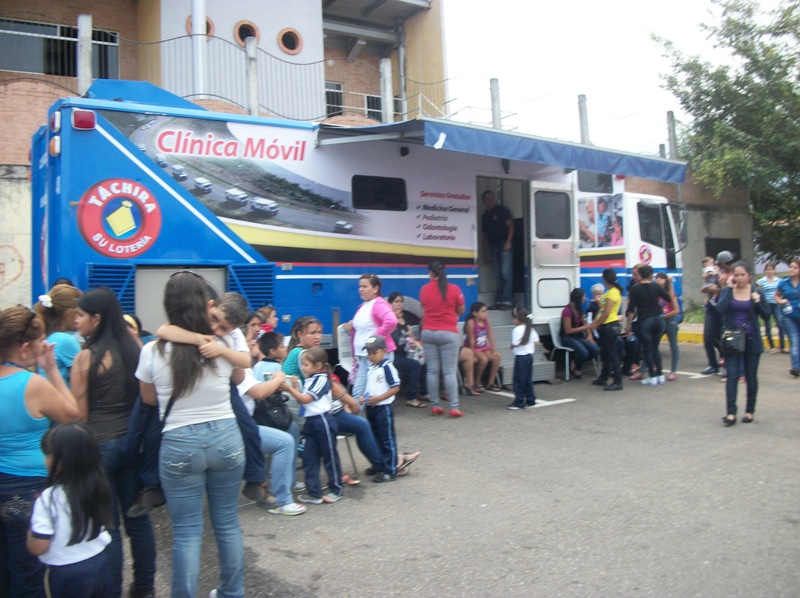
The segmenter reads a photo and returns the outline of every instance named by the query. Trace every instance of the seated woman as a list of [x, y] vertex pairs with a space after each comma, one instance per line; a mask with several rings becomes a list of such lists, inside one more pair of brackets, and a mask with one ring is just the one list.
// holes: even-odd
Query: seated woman
[[582, 376], [582, 369], [585, 361], [594, 359], [599, 355], [600, 349], [592, 336], [587, 333], [590, 327], [584, 315], [582, 307], [585, 296], [583, 289], [575, 288], [570, 294], [569, 304], [563, 310], [561, 316], [561, 327], [560, 338], [563, 345], [573, 350], [574, 360], [570, 366], [570, 374], [579, 380]]
[[428, 400], [425, 365], [410, 356], [409, 351], [422, 346], [422, 342], [416, 339], [411, 328], [412, 324], [410, 317], [414, 315], [404, 310], [404, 298], [399, 292], [393, 292], [388, 296], [388, 300], [397, 318], [397, 326], [391, 334], [396, 346], [393, 363], [399, 374], [401, 379], [406, 385], [406, 404], [411, 407], [423, 408], [427, 406], [424, 402]]

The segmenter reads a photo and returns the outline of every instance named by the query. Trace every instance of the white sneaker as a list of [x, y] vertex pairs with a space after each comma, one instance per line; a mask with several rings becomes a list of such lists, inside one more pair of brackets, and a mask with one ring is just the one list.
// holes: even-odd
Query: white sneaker
[[642, 385], [649, 386], [654, 386], [658, 385], [658, 381], [657, 377], [651, 377], [644, 379], [641, 381]]
[[307, 511], [307, 507], [301, 504], [292, 502], [269, 510], [270, 513], [282, 515], [293, 516], [302, 514]]
[[215, 589], [211, 591], [209, 595], [209, 598], [217, 598], [217, 590]]
[[666, 379], [664, 375], [659, 375], [657, 379], [658, 386], [659, 385], [663, 385], [666, 383]]

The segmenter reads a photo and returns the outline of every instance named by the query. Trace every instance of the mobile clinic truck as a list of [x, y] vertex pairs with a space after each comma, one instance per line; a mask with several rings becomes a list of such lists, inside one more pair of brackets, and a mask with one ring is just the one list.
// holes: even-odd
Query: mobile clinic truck
[[[399, 290], [413, 304], [428, 277], [427, 264], [435, 257], [447, 264], [449, 280], [461, 286], [468, 304], [495, 291], [480, 238], [481, 192], [490, 188], [511, 209], [515, 224], [515, 301], [529, 306], [539, 324], [560, 313], [572, 287], [592, 282], [581, 278], [580, 263], [615, 266], [622, 274], [638, 260], [680, 273], [678, 220], [664, 198], [638, 196], [624, 192], [624, 175], [682, 183], [686, 167], [680, 163], [432, 119], [421, 119], [370, 127], [349, 128], [210, 112], [143, 82], [97, 80], [85, 98], [60, 99], [50, 108], [49, 123], [33, 136], [33, 297], [45, 292], [57, 277], [69, 277], [82, 290], [106, 284], [117, 292], [125, 310], [137, 312], [148, 327], [164, 321], [160, 294], [169, 273], [188, 268], [202, 273], [219, 289], [244, 293], [253, 308], [269, 303], [277, 306], [285, 332], [294, 318], [312, 313], [322, 321], [328, 344], [337, 324], [351, 319], [359, 304], [356, 280], [367, 271], [383, 278], [383, 295]], [[599, 231], [613, 214], [622, 218], [625, 229], [611, 240], [612, 229]], [[230, 201], [233, 189], [239, 197], [262, 198], [265, 202]]]

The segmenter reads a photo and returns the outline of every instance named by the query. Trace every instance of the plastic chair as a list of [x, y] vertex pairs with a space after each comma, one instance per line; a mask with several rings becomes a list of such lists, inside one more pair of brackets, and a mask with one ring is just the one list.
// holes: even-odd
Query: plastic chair
[[[569, 362], [570, 353], [575, 351], [571, 348], [563, 345], [560, 338], [561, 317], [549, 319], [548, 324], [553, 345], [553, 349], [551, 353], [551, 360], [555, 361], [556, 352], [560, 350], [564, 352], [565, 360], [565, 380], [569, 381], [570, 377]], [[600, 369], [598, 358], [593, 358], [592, 362], [595, 368], [596, 375], [599, 375]]]

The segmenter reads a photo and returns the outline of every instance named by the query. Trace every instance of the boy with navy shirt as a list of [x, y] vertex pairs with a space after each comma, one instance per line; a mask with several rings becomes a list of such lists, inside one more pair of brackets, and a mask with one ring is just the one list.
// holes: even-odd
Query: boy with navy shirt
[[380, 450], [383, 470], [374, 475], [373, 481], [377, 483], [393, 481], [397, 474], [397, 447], [392, 403], [400, 389], [400, 379], [394, 366], [386, 357], [386, 343], [384, 338], [376, 335], [368, 338], [365, 344], [368, 359], [371, 365], [368, 371], [365, 393], [359, 400], [366, 406], [366, 415]]

